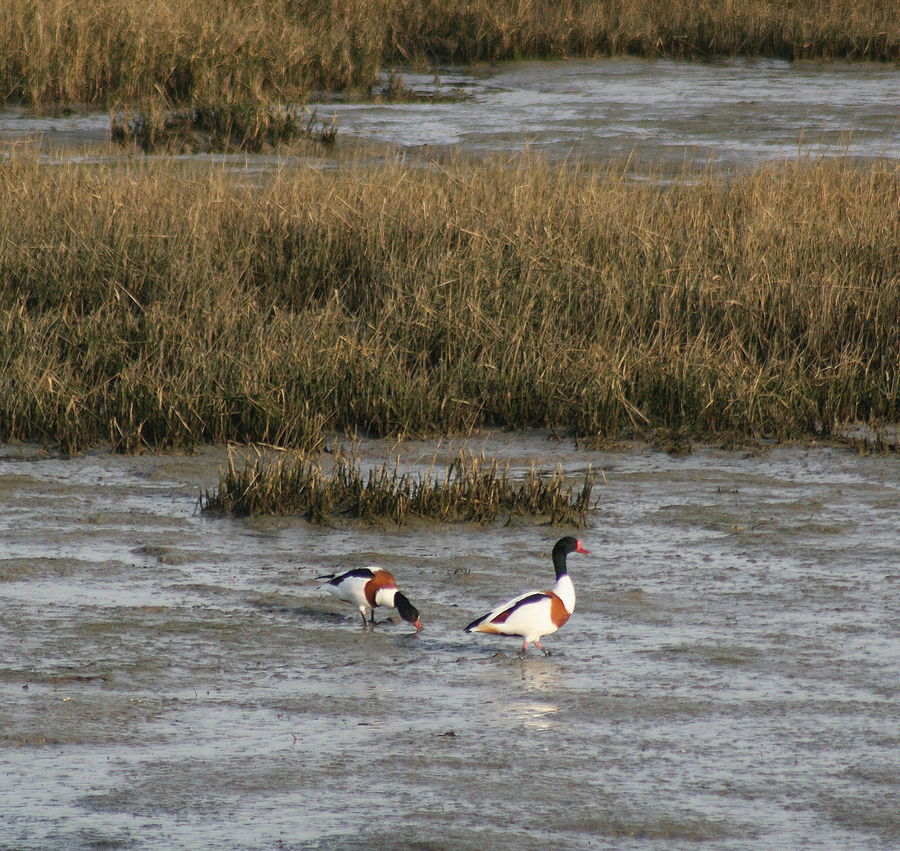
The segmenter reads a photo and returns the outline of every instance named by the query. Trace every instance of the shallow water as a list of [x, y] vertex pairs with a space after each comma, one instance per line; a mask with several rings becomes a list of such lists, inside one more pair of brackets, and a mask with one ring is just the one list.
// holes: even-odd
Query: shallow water
[[[451, 96], [447, 102], [384, 103], [310, 103], [322, 120], [336, 117], [340, 141], [358, 140], [410, 150], [458, 149], [477, 155], [533, 150], [551, 159], [572, 158], [594, 162], [630, 158], [633, 168], [672, 171], [689, 164], [731, 169], [775, 159], [838, 155], [862, 158], [900, 158], [900, 72], [887, 63], [802, 62], [762, 59], [739, 59], [702, 62], [621, 58], [612, 59], [512, 62], [467, 69], [443, 69], [435, 76], [398, 68], [408, 88], [418, 94]], [[80, 141], [101, 143], [108, 137], [108, 115], [96, 113], [46, 117], [19, 110], [0, 110], [0, 142], [42, 138], [46, 144], [64, 148]], [[235, 167], [271, 171], [291, 160], [313, 165], [312, 159], [265, 155], [235, 158], [201, 156], [180, 158], [209, 159]], [[314, 164], [328, 166], [327, 158]]]
[[[897, 699], [900, 692], [900, 457], [860, 456], [832, 447], [771, 447], [751, 454], [707, 448], [679, 458], [638, 446], [610, 452], [590, 451], [537, 434], [484, 436], [468, 443], [525, 469], [532, 461], [578, 474], [591, 464], [603, 474], [589, 528], [578, 533], [593, 554], [568, 559], [579, 597], [571, 622], [545, 642], [555, 655], [517, 660], [515, 640], [464, 634], [464, 624], [507, 596], [552, 582], [549, 549], [566, 530], [515, 523], [503, 527], [319, 528], [294, 518], [210, 518], [195, 512], [198, 488], [214, 486], [222, 454], [122, 457], [98, 453], [62, 460], [21, 445], [0, 450], [0, 588], [3, 649], [0, 666], [0, 847], [333, 848], [694, 848], [890, 848], [900, 843]], [[317, 574], [372, 561], [390, 567], [422, 614], [425, 631], [386, 621], [366, 631], [353, 610], [318, 589]], [[396, 450], [410, 463], [431, 464], [434, 446], [408, 443]], [[359, 447], [372, 460], [382, 460], [388, 446], [373, 441]]]
[[860, 157], [900, 157], [900, 75], [893, 66], [881, 64], [811, 63], [744, 59], [699, 63], [627, 58], [507, 63], [468, 73], [455, 72], [434, 77], [409, 73], [403, 77], [412, 90], [466, 93], [470, 98], [456, 104], [316, 105], [321, 115], [335, 113], [341, 131], [404, 146], [459, 146], [469, 153], [513, 152], [527, 147], [552, 158], [569, 157], [592, 160], [629, 157], [658, 168], [679, 167], [686, 163], [730, 166], [803, 156], [847, 154]]

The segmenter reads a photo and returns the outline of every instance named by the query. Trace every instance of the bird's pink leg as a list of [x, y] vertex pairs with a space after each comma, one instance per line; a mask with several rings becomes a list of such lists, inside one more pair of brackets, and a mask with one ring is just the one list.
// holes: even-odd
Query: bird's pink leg
[[528, 642], [524, 641], [519, 653], [518, 656], [521, 659], [525, 658], [526, 652], [528, 646]]
[[543, 648], [541, 643], [539, 639], [538, 641], [534, 642], [535, 646], [542, 651], [545, 656], [549, 656], [553, 654], [550, 650]]

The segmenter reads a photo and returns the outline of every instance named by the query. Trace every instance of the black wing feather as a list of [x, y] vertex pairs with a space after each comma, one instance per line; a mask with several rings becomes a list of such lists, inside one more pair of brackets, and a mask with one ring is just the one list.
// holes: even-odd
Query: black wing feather
[[[495, 616], [494, 622], [499, 623], [503, 623], [520, 607], [526, 604], [539, 601], [546, 598], [548, 594], [541, 592], [536, 592], [527, 595], [518, 600], [506, 609]], [[465, 629], [467, 632], [472, 630], [487, 620], [495, 609], [487, 613], [471, 623]]]
[[328, 584], [337, 585], [341, 583], [344, 579], [351, 578], [364, 578], [369, 579], [374, 576], [374, 572], [369, 568], [357, 568], [337, 575], [333, 574], [325, 575], [317, 577], [318, 580], [328, 581]]

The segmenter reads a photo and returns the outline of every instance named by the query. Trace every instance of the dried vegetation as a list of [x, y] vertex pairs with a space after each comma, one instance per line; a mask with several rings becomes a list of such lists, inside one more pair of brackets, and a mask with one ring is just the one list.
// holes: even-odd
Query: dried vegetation
[[0, 6], [0, 99], [35, 105], [89, 103], [107, 106], [140, 104], [157, 97], [160, 104], [221, 107], [245, 103], [297, 103], [311, 90], [366, 89], [382, 69], [409, 63], [428, 65], [522, 58], [609, 55], [697, 57], [725, 55], [773, 56], [794, 59], [824, 57], [895, 61], [900, 57], [900, 25], [894, 0], [735, 0], [684, 0], [678, 3], [643, 0], [403, 0], [386, 4], [375, 0], [195, 0], [186, 3], [173, 0], [5, 0]]
[[900, 236], [897, 217], [900, 183], [895, 166], [822, 161], [764, 168], [726, 183], [700, 174], [675, 185], [631, 182], [619, 173], [557, 168], [526, 158], [514, 164], [451, 164], [427, 170], [396, 164], [334, 173], [280, 172], [262, 187], [237, 186], [216, 167], [151, 163], [48, 165], [17, 157], [0, 166], [0, 440], [48, 441], [70, 451], [105, 442], [120, 450], [234, 441], [315, 450], [328, 430], [390, 435], [464, 434], [481, 427], [555, 427], [596, 438], [674, 433], [701, 440], [726, 433], [748, 437], [802, 438], [833, 433], [852, 420], [879, 427], [900, 420]]

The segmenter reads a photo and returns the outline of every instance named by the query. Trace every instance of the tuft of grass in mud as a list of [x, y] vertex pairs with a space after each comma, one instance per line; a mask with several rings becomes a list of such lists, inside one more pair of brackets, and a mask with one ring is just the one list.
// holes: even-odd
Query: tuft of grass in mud
[[338, 455], [330, 470], [325, 470], [319, 461], [304, 453], [288, 452], [274, 458], [260, 453], [240, 467], [232, 450], [215, 494], [206, 493], [201, 502], [203, 510], [244, 515], [274, 515], [301, 514], [317, 524], [338, 516], [372, 522], [385, 520], [402, 525], [415, 517], [440, 522], [473, 522], [489, 524], [510, 516], [527, 517], [557, 525], [583, 526], [592, 504], [591, 495], [595, 480], [593, 473], [587, 473], [580, 487], [567, 483], [560, 468], [547, 475], [533, 467], [523, 481], [511, 478], [508, 466], [466, 453], [459, 453], [441, 474], [401, 472], [399, 460], [393, 467], [385, 465], [364, 472], [356, 459]]
[[895, 0], [807, 0], [803, 2], [684, 0], [675, 4], [651, 0], [455, 0], [400, 0], [388, 4], [371, 0], [269, 0], [242, 3], [223, 0], [154, 0], [145, 4], [125, 0], [6, 0], [0, 6], [0, 99], [35, 105], [140, 103], [159, 96], [166, 103], [300, 102], [310, 90], [336, 91], [371, 86], [382, 68], [400, 64], [462, 63], [511, 59], [605, 55], [669, 56], [691, 58], [735, 55], [896, 61], [900, 56], [900, 31]]
[[699, 172], [674, 183], [632, 182], [617, 170], [559, 169], [527, 156], [511, 163], [451, 163], [422, 170], [399, 162], [384, 167], [280, 171], [257, 185], [240, 184], [217, 167], [146, 162], [52, 165], [17, 156], [0, 164], [0, 438], [55, 443], [68, 452], [104, 442], [121, 451], [230, 441], [315, 449], [331, 431], [404, 436], [466, 434], [483, 427], [563, 429], [594, 439], [679, 435], [680, 441], [733, 437], [795, 439], [837, 434], [847, 422], [861, 422], [874, 432], [900, 420], [897, 318], [900, 314], [900, 181], [895, 165], [818, 161], [766, 167], [725, 182]]
[[383, 85], [375, 85], [370, 89], [369, 96], [375, 103], [456, 103], [468, 99], [468, 95], [461, 89], [439, 94], [432, 92], [422, 92], [411, 89], [407, 84], [403, 76], [392, 70], [388, 74]]
[[337, 132], [336, 124], [319, 122], [315, 112], [301, 108], [291, 108], [274, 105], [248, 103], [219, 106], [195, 106], [188, 109], [174, 109], [152, 102], [137, 110], [122, 109], [114, 111], [111, 117], [111, 139], [119, 144], [136, 146], [147, 152], [161, 149], [186, 153], [233, 151], [256, 153], [274, 149], [278, 145], [303, 140], [329, 146], [334, 144]]

